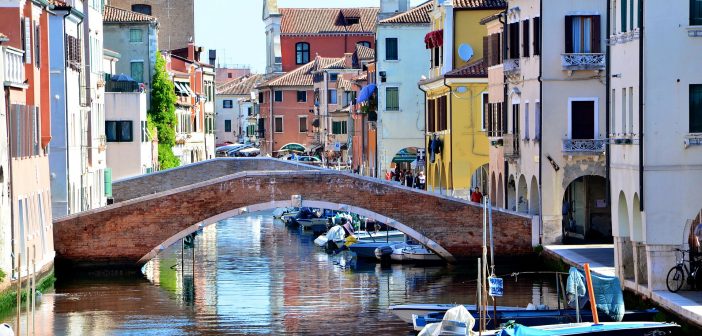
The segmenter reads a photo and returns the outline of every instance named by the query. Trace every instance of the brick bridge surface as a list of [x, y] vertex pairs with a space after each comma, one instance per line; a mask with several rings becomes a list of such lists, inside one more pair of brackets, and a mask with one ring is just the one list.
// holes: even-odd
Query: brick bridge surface
[[[113, 189], [115, 203], [106, 207], [54, 220], [54, 234], [57, 262], [76, 267], [139, 267], [162, 249], [203, 226], [240, 213], [297, 204], [291, 201], [299, 195], [305, 206], [324, 206], [330, 208], [358, 212], [394, 226], [424, 244], [450, 261], [476, 256], [482, 253], [482, 231], [483, 211], [480, 205], [401, 186], [380, 180], [267, 158], [247, 159], [217, 159], [140, 177], [115, 182]], [[532, 218], [509, 212], [493, 211], [496, 255], [524, 255], [532, 252]]]

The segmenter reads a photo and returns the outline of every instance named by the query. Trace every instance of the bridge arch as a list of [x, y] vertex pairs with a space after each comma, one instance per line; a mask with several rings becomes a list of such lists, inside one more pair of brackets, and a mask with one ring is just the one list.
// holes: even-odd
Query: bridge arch
[[[298, 206], [303, 207], [328, 209], [333, 210], [346, 211], [370, 218], [383, 223], [400, 231], [435, 252], [445, 260], [451, 262], [455, 262], [455, 257], [439, 244], [408, 226], [388, 217], [366, 209], [351, 205], [334, 203], [320, 200], [302, 200]], [[230, 210], [208, 218], [192, 225], [172, 236], [156, 246], [139, 260], [137, 264], [144, 264], [155, 257], [159, 253], [187, 236], [205, 227], [219, 222], [226, 219], [248, 213], [272, 210], [277, 208], [294, 207], [296, 206], [292, 200], [288, 201], [277, 201], [255, 204]]]

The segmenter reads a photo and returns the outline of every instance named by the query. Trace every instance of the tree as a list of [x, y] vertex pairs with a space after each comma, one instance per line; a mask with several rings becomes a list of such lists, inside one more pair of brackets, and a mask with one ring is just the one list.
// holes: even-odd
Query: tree
[[177, 100], [174, 89], [174, 85], [169, 76], [166, 70], [166, 64], [165, 60], [161, 54], [157, 51], [155, 69], [152, 81], [151, 100], [151, 107], [148, 114], [156, 127], [158, 136], [158, 157], [160, 169], [168, 169], [180, 166], [180, 161], [173, 153], [172, 149], [175, 145], [175, 132], [177, 121], [175, 110], [175, 104]]

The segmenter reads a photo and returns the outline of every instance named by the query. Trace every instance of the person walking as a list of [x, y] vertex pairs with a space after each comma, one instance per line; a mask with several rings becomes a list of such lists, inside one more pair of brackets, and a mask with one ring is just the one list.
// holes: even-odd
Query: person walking
[[413, 188], [414, 186], [414, 177], [411, 171], [412, 170], [408, 170], [405, 176], [405, 183], [407, 187], [409, 187]]
[[423, 171], [420, 171], [418, 175], [418, 188], [424, 190], [425, 190], [426, 182], [426, 176], [425, 176]]
[[471, 194], [470, 197], [471, 202], [480, 203], [482, 202], [483, 195], [480, 191], [480, 189], [479, 187], [475, 187], [475, 188]]

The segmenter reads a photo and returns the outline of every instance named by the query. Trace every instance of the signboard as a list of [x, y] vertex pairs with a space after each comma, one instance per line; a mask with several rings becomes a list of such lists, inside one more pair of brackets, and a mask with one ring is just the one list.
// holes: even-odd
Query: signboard
[[334, 145], [333, 150], [336, 152], [340, 152], [341, 150], [341, 143], [337, 141], [333, 143], [335, 144]]
[[416, 160], [419, 162], [424, 162], [426, 159], [426, 153], [425, 149], [422, 148], [418, 148], [417, 151], [417, 156]]
[[503, 279], [501, 278], [490, 277], [488, 278], [489, 284], [489, 295], [492, 297], [502, 297], [503, 295]]

